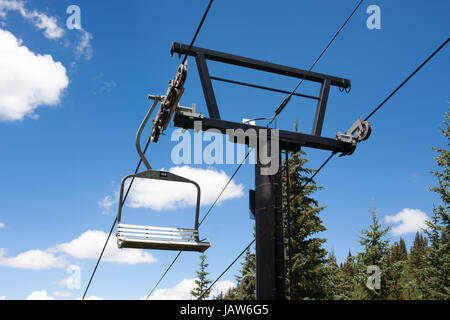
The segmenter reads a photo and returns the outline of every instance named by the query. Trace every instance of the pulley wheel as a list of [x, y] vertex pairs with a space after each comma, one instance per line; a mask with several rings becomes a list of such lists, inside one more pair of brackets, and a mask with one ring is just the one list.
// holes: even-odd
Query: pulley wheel
[[180, 64], [180, 66], [178, 67], [174, 85], [176, 89], [181, 89], [184, 85], [187, 75], [187, 66], [184, 64]]
[[362, 128], [363, 128], [358, 140], [360, 141], [364, 141], [368, 139], [370, 137], [372, 130], [372, 126], [369, 122], [365, 121], [363, 122], [362, 123]]

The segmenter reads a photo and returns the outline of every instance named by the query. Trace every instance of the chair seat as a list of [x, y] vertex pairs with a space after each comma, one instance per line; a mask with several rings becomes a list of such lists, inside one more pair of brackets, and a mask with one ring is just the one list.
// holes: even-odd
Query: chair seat
[[129, 225], [125, 224], [119, 224], [118, 227], [117, 239], [119, 248], [129, 248], [144, 249], [190, 251], [203, 252], [210, 247], [210, 243], [207, 241], [200, 241], [198, 238], [198, 231], [194, 229], [173, 228], [169, 228], [146, 226]]

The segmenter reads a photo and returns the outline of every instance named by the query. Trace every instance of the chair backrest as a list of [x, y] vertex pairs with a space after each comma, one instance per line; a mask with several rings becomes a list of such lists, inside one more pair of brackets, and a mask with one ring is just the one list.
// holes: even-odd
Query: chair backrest
[[200, 206], [201, 190], [199, 186], [196, 182], [169, 172], [152, 170], [148, 170], [143, 172], [126, 176], [122, 181], [120, 190], [119, 199], [119, 206], [117, 218], [119, 224], [121, 223], [122, 209], [124, 203], [123, 198], [125, 184], [128, 179], [133, 178], [140, 178], [158, 180], [168, 181], [193, 184], [197, 190], [196, 207], [195, 214], [194, 229], [198, 231], [199, 219], [199, 212]]

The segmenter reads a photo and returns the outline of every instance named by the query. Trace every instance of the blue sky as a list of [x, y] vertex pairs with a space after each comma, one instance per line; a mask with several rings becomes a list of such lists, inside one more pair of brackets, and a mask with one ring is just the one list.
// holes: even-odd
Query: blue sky
[[[0, 249], [0, 298], [19, 299], [30, 297], [73, 299], [81, 297], [99, 253], [98, 247], [113, 222], [116, 211], [116, 195], [122, 176], [134, 172], [138, 159], [134, 145], [135, 133], [149, 106], [146, 94], [164, 94], [180, 60], [169, 55], [171, 42], [189, 43], [208, 1], [26, 1], [0, 0], [0, 40], [8, 42], [11, 50], [0, 64], [0, 76], [9, 80], [0, 83], [0, 108]], [[449, 96], [449, 49], [445, 48], [371, 119], [374, 128], [371, 139], [359, 145], [353, 156], [334, 159], [316, 178], [317, 184], [325, 188], [314, 195], [326, 209], [320, 214], [328, 230], [319, 235], [327, 239], [326, 248], [334, 251], [339, 261], [345, 260], [348, 250], [357, 253], [359, 232], [370, 224], [369, 211], [373, 206], [379, 210], [380, 219], [388, 225], [386, 216], [398, 216], [404, 229], [390, 235], [392, 242], [402, 237], [411, 245], [419, 218], [430, 214], [440, 199], [426, 189], [437, 182], [428, 171], [436, 169], [432, 147], [447, 144], [440, 131]], [[411, 72], [448, 37], [450, 29], [447, 13], [450, 7], [449, 1], [374, 1], [364, 3], [313, 71], [344, 77], [353, 81], [351, 94], [340, 93], [335, 87], [330, 93], [323, 135], [333, 138], [336, 131], [344, 131], [360, 116], [365, 117]], [[358, 1], [225, 1], [215, 0], [197, 41], [198, 46], [301, 68], [308, 69]], [[254, 187], [254, 167], [248, 164], [240, 170], [226, 199], [213, 209], [199, 232], [213, 243], [207, 252], [211, 276], [214, 280], [251, 240], [253, 221], [248, 218], [248, 189]], [[118, 252], [113, 241], [94, 278], [88, 296], [109, 299], [138, 299], [147, 295], [177, 252], [148, 251]], [[243, 118], [271, 116], [285, 96], [279, 94], [215, 83], [216, 95], [223, 119], [239, 121]], [[194, 207], [171, 203], [178, 209], [154, 211], [154, 203], [141, 204], [136, 197], [136, 208], [127, 207], [131, 216], [150, 225], [179, 226], [191, 223]], [[199, 255], [184, 252], [160, 286], [159, 297], [182, 297], [195, 275]], [[290, 90], [297, 84], [296, 80], [210, 63], [210, 74]], [[300, 121], [300, 130], [310, 132], [315, 109], [314, 103], [295, 98], [277, 120], [277, 127], [293, 130], [295, 118]], [[196, 103], [200, 112], [207, 112], [194, 60], [188, 59], [189, 73], [181, 105]], [[209, 197], [200, 211], [203, 217], [222, 181], [232, 174], [236, 165], [192, 166], [217, 182], [203, 193]], [[158, 144], [150, 147], [149, 158], [154, 168], [174, 168], [169, 154], [176, 143], [170, 141], [172, 126]], [[66, 9], [73, 3], [81, 8], [81, 30], [68, 30]], [[366, 25], [368, 5], [381, 7], [381, 30], [369, 30]], [[71, 276], [66, 271], [70, 264], [81, 269], [81, 289], [68, 289], [63, 280]], [[307, 149], [310, 168], [316, 168], [330, 155], [325, 151]], [[223, 278], [222, 287], [228, 287], [239, 267], [237, 263]], [[317, 94], [318, 87], [304, 83], [298, 92]]]

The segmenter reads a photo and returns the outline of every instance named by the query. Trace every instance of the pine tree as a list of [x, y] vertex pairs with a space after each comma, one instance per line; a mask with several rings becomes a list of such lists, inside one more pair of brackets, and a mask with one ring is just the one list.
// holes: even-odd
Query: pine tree
[[422, 299], [433, 299], [446, 300], [450, 299], [450, 282], [449, 278], [450, 258], [448, 232], [444, 229], [448, 229], [448, 225], [446, 226], [441, 225], [441, 221], [443, 213], [440, 208], [436, 208], [431, 221], [426, 221], [428, 228], [425, 232], [428, 236], [430, 240], [430, 246], [426, 247], [424, 258], [424, 267], [418, 271], [418, 284]]
[[411, 267], [411, 272], [414, 277], [418, 276], [417, 275], [417, 270], [423, 269], [425, 267], [424, 256], [427, 245], [428, 247], [428, 243], [427, 239], [419, 232], [416, 232], [415, 239], [412, 247], [411, 248], [409, 258], [409, 264]]
[[238, 300], [240, 299], [239, 292], [237, 288], [229, 288], [227, 292], [224, 295], [222, 300]]
[[[235, 294], [240, 298], [241, 286], [242, 284], [243, 290], [243, 295], [242, 300], [255, 300], [255, 286], [256, 264], [256, 258], [255, 254], [251, 252], [249, 247], [246, 252], [245, 258], [243, 263], [241, 263], [242, 267], [240, 271], [240, 276], [236, 276], [237, 284], [236, 290]], [[243, 277], [245, 282], [241, 284]]]
[[190, 293], [192, 297], [202, 300], [208, 298], [211, 292], [208, 288], [212, 281], [207, 278], [208, 274], [210, 273], [205, 270], [209, 266], [206, 262], [207, 256], [203, 254], [201, 256], [200, 254], [200, 259], [199, 270], [196, 272], [198, 277], [195, 281], [195, 286], [191, 291]]
[[342, 269], [338, 266], [334, 252], [331, 252], [329, 255], [327, 265], [327, 291], [328, 299], [337, 300], [346, 300], [350, 299], [346, 285], [345, 275]]
[[357, 273], [357, 267], [354, 260], [355, 259], [352, 255], [350, 249], [348, 253], [347, 259], [344, 263], [341, 268], [343, 273], [344, 281], [344, 294], [348, 299], [352, 299], [356, 298], [355, 289], [355, 277]]
[[[450, 192], [448, 188], [450, 184], [450, 150], [439, 148], [433, 148], [438, 154], [435, 158], [436, 163], [443, 170], [430, 172], [438, 179], [438, 186], [429, 188], [429, 190], [438, 194], [442, 201], [440, 205], [434, 208], [433, 213], [432, 221], [427, 221], [428, 229], [424, 231], [428, 235], [430, 242], [430, 246], [426, 249], [424, 260], [425, 266], [418, 275], [420, 279], [419, 283], [424, 299], [450, 299], [450, 244], [449, 240], [450, 230]], [[450, 139], [450, 112], [447, 111], [444, 122], [447, 128], [440, 130], [449, 141]], [[447, 148], [449, 144], [447, 141]]]
[[[315, 170], [305, 168], [307, 160], [301, 157], [305, 155], [302, 151], [290, 155], [289, 168], [290, 192], [290, 210], [291, 222], [290, 226], [291, 234], [291, 255], [293, 272], [291, 276], [293, 290], [292, 295], [293, 299], [325, 299], [328, 297], [327, 290], [327, 252], [322, 246], [326, 239], [313, 237], [318, 233], [326, 230], [318, 214], [324, 208], [319, 206], [317, 201], [312, 198], [312, 194], [319, 189], [313, 181], [304, 187], [310, 176]], [[287, 208], [287, 203], [286, 198], [287, 194], [286, 177], [284, 173], [283, 178], [283, 208]], [[287, 230], [288, 224], [286, 214], [285, 216], [285, 252], [289, 252], [288, 243], [288, 234]], [[285, 266], [288, 267], [288, 258], [286, 254], [286, 261]]]
[[421, 291], [419, 289], [419, 271], [425, 268], [425, 263], [424, 259], [425, 251], [428, 245], [427, 238], [423, 236], [420, 232], [416, 232], [415, 239], [410, 251], [408, 258], [406, 267], [405, 282], [406, 283], [405, 294], [406, 299], [421, 299], [422, 297]]
[[394, 299], [407, 299], [407, 295], [405, 295], [405, 289], [406, 285], [405, 280], [407, 261], [407, 253], [405, 241], [400, 237], [400, 241], [393, 244], [390, 250], [390, 255], [388, 264], [389, 266], [389, 273], [385, 275], [387, 276], [390, 283], [390, 287], [389, 290], [390, 294], [389, 298]]
[[405, 242], [403, 238], [400, 238], [399, 242], [396, 242], [392, 245], [390, 259], [390, 263], [393, 263], [401, 261], [406, 261], [408, 255]]
[[219, 293], [218, 295], [213, 297], [212, 300], [225, 300], [225, 294], [223, 292], [219, 292]]
[[[356, 256], [357, 264], [357, 274], [355, 278], [358, 288], [358, 299], [381, 300], [387, 299], [389, 296], [389, 288], [390, 284], [387, 276], [390, 272], [389, 265], [389, 257], [390, 255], [389, 240], [383, 239], [389, 230], [389, 227], [383, 229], [377, 218], [377, 212], [374, 208], [371, 212], [372, 222], [368, 230], [362, 230], [359, 243], [363, 246], [364, 250]], [[368, 272], [373, 265], [381, 271], [380, 280], [380, 289], [367, 286], [369, 276]]]

